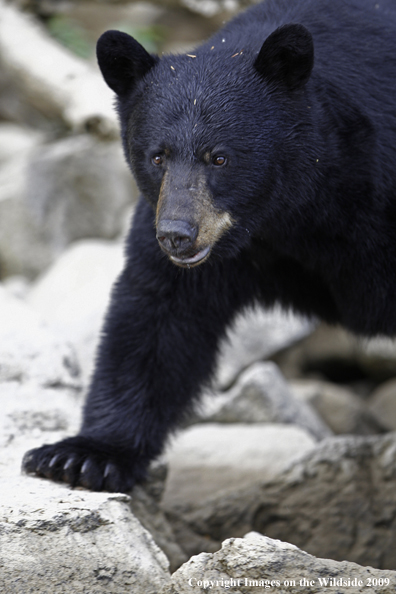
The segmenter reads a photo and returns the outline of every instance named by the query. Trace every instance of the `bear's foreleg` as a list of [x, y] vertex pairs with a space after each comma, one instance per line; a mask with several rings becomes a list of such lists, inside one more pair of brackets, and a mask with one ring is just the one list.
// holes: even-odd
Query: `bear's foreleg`
[[156, 241], [152, 212], [144, 203], [140, 203], [127, 249], [128, 259], [126, 267], [115, 286], [98, 353], [96, 367], [84, 411], [83, 422], [79, 435], [27, 452], [23, 464], [25, 470], [43, 477], [83, 486], [93, 490], [128, 491], [136, 481], [144, 479], [149, 463], [162, 452], [167, 437], [189, 410], [214, 371], [218, 345], [236, 311], [249, 302], [253, 294], [249, 274], [244, 265], [233, 262], [219, 262], [188, 270], [178, 268], [162, 253]]

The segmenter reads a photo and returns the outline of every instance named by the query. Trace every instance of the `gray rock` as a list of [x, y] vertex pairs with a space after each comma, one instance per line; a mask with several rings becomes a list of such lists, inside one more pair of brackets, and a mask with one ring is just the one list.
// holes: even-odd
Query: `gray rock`
[[382, 433], [387, 426], [378, 419], [370, 410], [364, 401], [350, 390], [328, 382], [324, 382], [313, 380], [304, 380], [300, 379], [291, 382], [290, 386], [298, 398], [305, 402], [309, 403], [335, 434], [347, 434], [366, 435]]
[[315, 447], [315, 440], [303, 429], [292, 426], [257, 423], [253, 425], [240, 424], [220, 425], [212, 424], [196, 425], [180, 433], [167, 450], [166, 455], [169, 466], [169, 471], [164, 495], [161, 504], [171, 522], [177, 541], [189, 555], [196, 554], [202, 551], [212, 551], [218, 548], [220, 539], [212, 534], [198, 529], [187, 521], [192, 514], [203, 512], [208, 515], [213, 501], [221, 501], [226, 495], [232, 498], [234, 492], [238, 492], [242, 484], [246, 487], [259, 484], [276, 476], [292, 463]]
[[258, 423], [253, 425], [245, 424], [208, 424], [196, 425], [180, 432], [167, 449], [165, 455], [169, 465], [169, 472], [163, 500], [164, 504], [188, 506], [202, 505], [204, 500], [225, 491], [232, 491], [239, 488], [241, 484], [256, 484], [274, 477], [299, 458], [315, 447], [315, 442], [307, 432], [294, 426]]
[[[0, 447], [11, 446], [7, 453], [7, 463], [15, 465], [15, 474], [18, 475], [22, 458], [25, 452], [32, 447], [40, 446], [45, 442], [50, 442], [76, 433], [79, 428], [81, 408], [81, 401], [75, 397], [75, 392], [62, 388], [44, 388], [33, 383], [8, 382], [0, 384], [2, 406], [0, 412]], [[28, 440], [17, 449], [20, 438]]]
[[8, 162], [19, 158], [24, 155], [29, 154], [32, 150], [45, 141], [45, 135], [31, 128], [10, 123], [1, 122], [0, 125], [0, 165], [4, 166]]
[[141, 523], [150, 533], [159, 547], [166, 555], [169, 561], [171, 574], [180, 567], [189, 558], [176, 540], [174, 532], [164, 513], [160, 507], [160, 502], [164, 492], [168, 469], [165, 459], [161, 458], [151, 464], [146, 481], [142, 484], [135, 486], [131, 494], [130, 507], [133, 513]]
[[393, 594], [396, 583], [396, 571], [382, 571], [368, 567], [362, 567], [354, 563], [342, 562], [316, 558], [288, 543], [276, 540], [254, 533], [249, 533], [243, 539], [232, 538], [223, 542], [221, 550], [212, 554], [203, 553], [191, 559], [172, 575], [171, 585], [166, 585], [162, 594], [184, 594], [192, 591], [202, 593], [223, 594], [226, 590], [239, 593], [276, 592], [280, 594], [288, 594], [292, 592], [299, 594], [322, 594], [328, 590], [340, 594], [349, 594], [368, 591], [384, 594]]
[[352, 335], [341, 328], [320, 324], [313, 332], [299, 343], [274, 356], [273, 360], [278, 364], [286, 378], [306, 377], [308, 373], [313, 379], [327, 379], [333, 382], [345, 384], [360, 378], [370, 379], [376, 383], [387, 380], [395, 375], [396, 351], [396, 342], [388, 338], [364, 339]]
[[237, 492], [206, 500], [203, 506], [183, 511], [183, 518], [193, 532], [206, 535], [216, 541], [220, 541], [231, 536], [238, 537], [252, 530], [292, 543], [313, 555], [336, 560], [346, 560], [383, 569], [396, 569], [396, 433], [384, 436], [356, 437], [334, 437], [323, 441], [281, 475], [257, 487], [240, 488]]
[[28, 98], [31, 105], [39, 112], [48, 117], [57, 118], [74, 131], [80, 132], [89, 129], [102, 136], [118, 136], [118, 124], [113, 105], [113, 93], [106, 87], [98, 70], [82, 59], [78, 58], [55, 41], [40, 23], [29, 15], [21, 12], [14, 6], [4, 0], [0, 0], [0, 60], [2, 67], [13, 81], [20, 94]]
[[198, 421], [232, 423], [238, 422], [247, 423], [267, 422], [274, 423], [292, 423], [306, 430], [319, 440], [332, 435], [332, 431], [312, 407], [306, 402], [296, 397], [284, 379], [276, 365], [271, 362], [257, 363], [242, 373], [234, 387], [227, 393], [215, 396], [208, 395], [204, 399], [198, 417]]
[[124, 263], [123, 246], [119, 243], [96, 240], [85, 240], [73, 244], [61, 255], [52, 267], [34, 283], [26, 298], [27, 303], [58, 336], [71, 343], [76, 350], [83, 373], [83, 381], [86, 386], [93, 368], [94, 355], [104, 317], [110, 298], [111, 288]]
[[380, 381], [394, 376], [396, 367], [396, 340], [385, 337], [379, 337], [369, 340], [363, 344], [359, 353], [359, 361], [367, 374]]
[[[0, 465], [1, 471], [0, 490], [6, 496], [0, 495], [0, 518], [5, 503], [15, 505], [17, 510], [24, 509], [24, 521], [35, 523], [37, 509], [57, 506], [61, 512], [64, 506], [53, 503], [58, 498], [60, 503], [64, 502], [64, 492], [67, 496], [72, 492], [68, 488], [40, 479], [20, 475], [22, 457], [29, 449], [73, 435], [78, 431], [82, 403], [74, 397], [72, 391], [62, 388], [44, 389], [30, 382], [22, 383], [9, 381], [1, 384], [2, 405], [0, 411]], [[128, 541], [137, 550], [132, 553], [121, 551], [124, 533], [130, 529], [135, 530], [137, 519], [151, 533], [156, 543], [166, 553], [173, 571], [188, 559], [176, 541], [171, 527], [158, 505], [164, 486], [166, 468], [164, 464], [156, 463], [151, 470], [147, 482], [135, 488], [130, 498], [124, 498], [133, 514], [133, 520], [126, 518], [126, 527], [123, 516], [114, 521], [108, 543], [102, 543], [110, 549], [106, 562], [118, 570], [114, 564], [117, 554], [128, 562], [128, 556], [141, 556], [139, 540], [131, 534]], [[9, 531], [2, 536], [2, 525], [0, 520], [0, 549], [12, 551], [7, 559], [13, 567], [17, 537], [25, 540], [34, 553], [35, 558], [39, 558], [40, 532], [36, 533], [37, 543], [25, 536], [23, 532]], [[75, 514], [73, 521], [84, 523], [86, 514], [97, 515], [97, 503], [88, 492], [77, 490], [82, 496], [84, 512], [73, 507]], [[77, 567], [85, 562], [84, 539], [74, 553], [74, 561]], [[48, 521], [47, 530], [56, 532], [57, 514], [53, 508], [54, 518]], [[92, 550], [89, 554], [93, 564], [100, 563], [103, 555]], [[12, 590], [12, 578], [7, 574], [6, 581], [8, 588], [3, 591], [25, 592], [23, 588]], [[66, 548], [59, 551], [59, 555], [73, 543], [62, 536], [57, 536]], [[55, 567], [59, 560], [56, 554], [43, 562]], [[46, 583], [35, 582], [35, 591], [45, 592]], [[92, 586], [93, 580], [82, 573], [82, 581]], [[142, 584], [146, 583], [145, 566], [142, 570]], [[113, 553], [112, 539], [120, 543]], [[23, 574], [22, 585], [29, 574], [18, 569]], [[64, 531], [71, 532], [65, 522]], [[0, 564], [6, 559], [0, 554]], [[115, 584], [113, 592], [120, 591]], [[0, 577], [0, 592], [3, 584]]]
[[0, 99], [0, 119], [5, 122], [9, 121], [24, 125], [53, 134], [55, 129], [63, 128], [58, 118], [54, 118], [52, 113], [44, 113], [35, 107], [30, 103], [28, 98], [15, 80], [15, 76], [4, 66], [1, 52], [0, 55], [0, 86], [1, 90]]
[[[18, 244], [21, 239], [18, 235], [23, 233], [25, 228], [29, 227], [29, 222], [22, 206], [20, 198], [24, 194], [26, 177], [27, 164], [35, 148], [43, 144], [45, 137], [42, 133], [37, 132], [26, 127], [3, 123], [0, 126], [0, 276], [21, 272], [15, 264], [18, 260]], [[35, 255], [40, 263], [43, 259], [43, 250], [38, 246]]]
[[16, 275], [12, 276], [9, 276], [2, 281], [1, 285], [11, 296], [15, 297], [20, 300], [24, 299], [28, 293], [30, 288], [30, 284], [28, 280], [24, 277], [20, 275]]
[[92, 493], [77, 489], [71, 490], [65, 486], [57, 485], [35, 478], [26, 477], [1, 480], [0, 525], [0, 591], [21, 594], [32, 591], [47, 594], [58, 592], [66, 594], [111, 592], [115, 594], [128, 592], [157, 594], [170, 580], [167, 560], [150, 535], [132, 514], [128, 506], [129, 496]]
[[27, 180], [26, 200], [38, 224], [49, 227], [47, 240], [54, 244], [66, 245], [77, 239], [89, 237], [99, 237], [111, 239], [119, 234], [125, 210], [137, 197], [137, 190], [126, 164], [119, 141], [110, 142], [100, 141], [89, 135], [78, 135], [48, 144], [34, 153], [28, 167]]
[[310, 334], [314, 327], [313, 323], [278, 309], [267, 311], [257, 308], [246, 311], [244, 314], [239, 315], [228, 335], [227, 340], [223, 342], [221, 350], [215, 384], [218, 389], [223, 390], [228, 388], [235, 380], [241, 371], [258, 361], [268, 358], [277, 352], [286, 348]]
[[396, 379], [392, 379], [382, 384], [372, 393], [368, 402], [369, 409], [376, 420], [379, 423], [389, 431], [396, 431]]
[[130, 507], [134, 515], [150, 533], [156, 543], [168, 558], [170, 566], [170, 571], [173, 572], [189, 559], [177, 541], [173, 530], [164, 513], [159, 506], [159, 502], [151, 495], [145, 484], [135, 486], [131, 494]]
[[0, 261], [2, 275], [20, 274], [33, 277], [49, 266], [69, 244], [81, 238], [94, 237], [113, 239], [124, 230], [124, 220], [137, 195], [137, 190], [125, 163], [119, 142], [100, 142], [88, 135], [81, 135], [42, 145], [39, 149], [26, 152], [17, 159], [9, 161], [0, 173]]
[[331, 326], [321, 323], [317, 327], [312, 333], [297, 344], [275, 356], [274, 359], [280, 367], [286, 378], [306, 377], [307, 373], [314, 377], [319, 376], [322, 380], [323, 367], [323, 363], [332, 365], [338, 370], [338, 362], [342, 370], [346, 362], [356, 361], [356, 355], [358, 347], [357, 339], [340, 328]]
[[80, 369], [73, 349], [65, 342], [56, 338], [49, 328], [44, 325], [35, 312], [23, 303], [6, 292], [4, 288], [0, 287], [0, 382], [30, 382], [43, 388], [62, 387], [77, 390], [81, 389]]
[[25, 189], [29, 156], [22, 154], [20, 158], [6, 162], [0, 169], [0, 279], [11, 275], [34, 276], [51, 262], [51, 251], [41, 238], [40, 231], [32, 218], [25, 202]]

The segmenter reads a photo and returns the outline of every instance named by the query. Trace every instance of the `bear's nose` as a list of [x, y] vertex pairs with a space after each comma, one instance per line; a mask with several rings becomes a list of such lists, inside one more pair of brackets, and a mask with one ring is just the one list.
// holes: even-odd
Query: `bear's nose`
[[186, 221], [182, 220], [160, 220], [157, 226], [157, 239], [164, 250], [170, 252], [177, 250], [178, 253], [182, 253], [188, 250], [193, 244], [197, 236], [197, 228]]

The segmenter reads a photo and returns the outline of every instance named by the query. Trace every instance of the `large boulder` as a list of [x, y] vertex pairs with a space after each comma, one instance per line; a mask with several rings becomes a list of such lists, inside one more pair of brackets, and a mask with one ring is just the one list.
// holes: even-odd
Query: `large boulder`
[[54, 485], [46, 481], [28, 477], [18, 478], [6, 477], [1, 479], [0, 527], [0, 591], [23, 594], [27, 592], [77, 594], [86, 592], [124, 594], [129, 591], [139, 594], [157, 594], [170, 580], [168, 561], [153, 539], [131, 512], [128, 505], [129, 497], [124, 495], [112, 495], [105, 493], [93, 493], [77, 489], [73, 491], [66, 486]]
[[346, 560], [383, 569], [396, 569], [396, 434], [392, 433], [385, 436], [354, 437], [333, 437], [321, 442], [282, 474], [259, 485], [242, 486], [232, 493], [223, 493], [212, 498], [183, 509], [183, 520], [192, 532], [207, 536], [218, 542], [232, 536], [239, 537], [252, 530], [292, 543], [313, 555], [339, 560]]
[[332, 432], [310, 403], [296, 397], [275, 364], [271, 362], [261, 362], [253, 365], [241, 374], [233, 388], [226, 392], [214, 395], [206, 395], [202, 402], [195, 419], [200, 422], [245, 423], [253, 423], [262, 422], [294, 424], [306, 430], [317, 440], [330, 436]]
[[368, 402], [369, 410], [377, 421], [380, 424], [389, 431], [396, 431], [396, 379], [393, 378], [382, 384], [372, 393]]
[[372, 411], [363, 398], [354, 393], [351, 389], [328, 382], [309, 379], [301, 379], [290, 382], [290, 388], [299, 400], [310, 405], [335, 434], [347, 434], [366, 435], [383, 433], [386, 428], [392, 429]]
[[173, 574], [171, 583], [165, 586], [162, 594], [184, 594], [188, 592], [222, 594], [227, 590], [247, 594], [255, 594], [259, 592], [276, 592], [280, 594], [321, 594], [328, 591], [340, 594], [354, 594], [360, 592], [377, 592], [383, 594], [393, 594], [396, 581], [396, 571], [382, 571], [368, 567], [362, 567], [352, 563], [316, 558], [288, 543], [274, 540], [256, 533], [248, 533], [245, 538], [231, 538], [223, 543], [221, 549], [213, 554], [203, 553], [192, 558]]
[[72, 344], [78, 354], [84, 384], [87, 384], [93, 368], [95, 351], [106, 310], [110, 300], [111, 288], [123, 266], [124, 260], [122, 243], [99, 240], [85, 240], [74, 243], [57, 260], [32, 286], [26, 297], [26, 302], [57, 335]]
[[395, 375], [396, 352], [396, 341], [386, 337], [377, 337], [369, 340], [356, 337], [339, 326], [329, 326], [322, 323], [310, 334], [298, 343], [278, 354], [273, 357], [287, 378], [305, 377], [308, 375], [316, 378], [321, 377], [333, 382], [344, 384], [366, 381], [376, 384], [391, 378]]
[[60, 387], [81, 390], [81, 382], [80, 369], [74, 349], [63, 340], [56, 337], [49, 327], [24, 303], [10, 295], [5, 289], [0, 286], [0, 382], [31, 382], [43, 388]]
[[[0, 275], [21, 274], [33, 278], [44, 270], [74, 241], [88, 237], [114, 239], [124, 231], [125, 221], [137, 196], [136, 187], [124, 161], [119, 141], [105, 142], [88, 135], [79, 135], [25, 149], [17, 158], [7, 160], [0, 174]], [[0, 146], [6, 142], [8, 136], [3, 133], [3, 142], [0, 126]]]
[[166, 451], [166, 456], [169, 466], [169, 472], [163, 501], [165, 505], [187, 507], [204, 506], [206, 500], [216, 495], [233, 492], [241, 486], [256, 485], [275, 477], [291, 464], [316, 447], [315, 440], [303, 429], [293, 426], [266, 423], [248, 424], [209, 424], [195, 425], [179, 433], [172, 441]]
[[[165, 491], [162, 500], [162, 506], [171, 522], [178, 542], [188, 554], [196, 554], [202, 551], [214, 551], [220, 546], [222, 531], [216, 534], [212, 530], [205, 532], [206, 524], [200, 525], [200, 519], [202, 512], [206, 518], [216, 513], [213, 507], [217, 508], [221, 501], [231, 499], [238, 495], [242, 485], [247, 489], [257, 489], [263, 481], [272, 479], [294, 462], [316, 447], [315, 441], [311, 435], [303, 429], [290, 425], [279, 425], [267, 423], [247, 424], [209, 424], [195, 425], [181, 432], [172, 442], [166, 452], [169, 470]], [[226, 531], [230, 521], [226, 520], [223, 527], [228, 536], [234, 534]], [[236, 509], [231, 504], [230, 514]], [[224, 518], [223, 514], [219, 519], [220, 525]], [[189, 521], [193, 516], [198, 522]]]

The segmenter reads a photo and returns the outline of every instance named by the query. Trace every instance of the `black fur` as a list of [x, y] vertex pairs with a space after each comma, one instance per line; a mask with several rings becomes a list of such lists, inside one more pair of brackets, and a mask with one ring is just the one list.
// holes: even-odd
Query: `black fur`
[[[114, 289], [79, 436], [28, 452], [23, 463], [28, 472], [98, 490], [127, 490], [144, 477], [149, 462], [161, 453], [168, 434], [178, 425], [214, 372], [218, 344], [238, 311], [258, 301], [269, 307], [276, 304], [341, 325], [359, 335], [396, 335], [396, 34], [394, 3], [388, 0], [386, 9], [369, 0], [268, 0], [237, 17], [190, 55], [154, 57], [125, 35], [109, 31], [98, 43], [98, 58], [105, 80], [117, 93], [124, 152], [142, 193], [126, 248], [127, 264]], [[190, 269], [177, 267], [160, 248], [156, 239], [155, 214], [161, 186], [166, 170], [185, 182], [185, 211], [192, 207], [193, 184], [204, 179], [205, 195], [212, 197], [211, 213], [228, 213], [233, 225], [213, 243], [208, 260]], [[215, 167], [216, 154], [226, 158], [224, 166]]]

